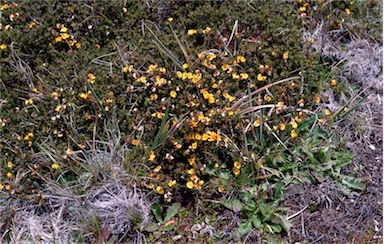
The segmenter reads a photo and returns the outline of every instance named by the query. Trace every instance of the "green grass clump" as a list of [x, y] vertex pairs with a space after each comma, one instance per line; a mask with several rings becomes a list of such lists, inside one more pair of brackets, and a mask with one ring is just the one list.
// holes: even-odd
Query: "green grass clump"
[[[204, 199], [218, 199], [212, 217], [226, 207], [242, 218], [236, 232], [236, 238], [240, 238], [255, 228], [261, 233], [279, 234], [288, 232], [290, 226], [279, 203], [284, 198], [284, 190], [293, 184], [316, 182], [316, 177], [329, 176], [349, 187], [361, 189], [361, 184], [341, 175], [340, 168], [350, 162], [351, 156], [318, 126], [333, 121], [332, 112], [319, 109], [320, 93], [330, 86], [319, 71], [318, 57], [305, 55], [301, 41], [301, 27], [300, 10], [287, 3], [282, 4], [239, 1], [235, 12], [228, 2], [179, 2], [170, 6], [161, 1], [154, 3], [131, 3], [87, 1], [81, 4], [58, 2], [53, 4], [22, 1], [17, 4], [9, 3], [1, 12], [3, 47], [1, 51], [1, 102], [0, 153], [2, 160], [0, 183], [1, 190], [20, 198], [29, 198], [37, 195], [52, 181], [82, 196], [92, 187], [99, 187], [112, 179], [131, 179], [130, 183], [154, 193], [151, 198], [163, 205], [173, 203], [162, 220], [161, 205], [153, 205], [152, 210], [161, 227], [144, 229], [148, 232], [171, 230], [176, 227], [176, 217], [181, 204], [195, 203], [198, 209]], [[100, 221], [106, 220], [99, 216], [90, 225], [101, 231]], [[137, 231], [136, 226], [123, 231]], [[156, 15], [161, 10], [170, 14]], [[113, 203], [116, 208], [125, 204]], [[106, 210], [99, 206], [101, 215]], [[96, 240], [102, 234], [94, 233]]]

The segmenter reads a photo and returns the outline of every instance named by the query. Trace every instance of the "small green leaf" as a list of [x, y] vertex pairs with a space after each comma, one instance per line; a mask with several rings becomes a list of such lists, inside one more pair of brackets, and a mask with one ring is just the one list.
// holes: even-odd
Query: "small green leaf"
[[282, 227], [278, 224], [274, 223], [270, 223], [269, 225], [273, 230], [275, 233], [280, 233], [282, 229]]
[[351, 180], [342, 179], [341, 183], [350, 188], [359, 190], [363, 190], [365, 189], [365, 185], [361, 183]]
[[258, 229], [261, 227], [261, 221], [258, 215], [254, 215], [252, 218], [252, 222], [254, 227]]
[[251, 221], [247, 221], [249, 222], [241, 223], [239, 226], [236, 231], [239, 233], [240, 237], [248, 233], [252, 230], [252, 223]]
[[168, 231], [174, 229], [176, 225], [176, 223], [174, 223], [163, 227], [158, 230], [160, 231]]
[[243, 207], [243, 205], [239, 199], [233, 199], [232, 204], [232, 208], [233, 212], [235, 212], [236, 213], [241, 211]]
[[157, 203], [155, 203], [151, 205], [151, 209], [156, 219], [159, 223], [162, 223], [163, 221], [161, 216], [162, 214], [162, 206]]
[[166, 215], [164, 221], [165, 222], [167, 222], [168, 221], [178, 213], [181, 207], [181, 203], [177, 202], [175, 203], [173, 203], [167, 210]]
[[155, 223], [150, 223], [146, 225], [144, 229], [145, 229], [145, 231], [149, 232], [153, 232], [158, 230], [159, 228], [159, 226]]
[[276, 187], [274, 195], [275, 200], [281, 199], [280, 198], [282, 194], [282, 182], [280, 180], [276, 183]]
[[227, 208], [230, 209], [232, 209], [232, 201], [224, 199], [222, 201], [221, 199], [221, 204]]

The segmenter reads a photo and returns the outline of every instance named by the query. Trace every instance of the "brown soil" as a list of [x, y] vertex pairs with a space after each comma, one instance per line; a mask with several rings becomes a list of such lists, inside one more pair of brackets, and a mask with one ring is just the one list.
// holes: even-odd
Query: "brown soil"
[[[383, 194], [382, 190], [383, 182], [383, 155], [381, 130], [380, 132], [380, 140], [374, 142], [375, 150], [368, 148], [354, 148], [356, 156], [350, 165], [346, 166], [343, 173], [348, 174], [355, 174], [362, 179], [367, 187], [362, 191], [354, 191], [347, 195], [331, 180], [325, 179], [320, 183], [316, 185], [296, 186], [289, 191], [287, 200], [281, 205], [290, 206], [290, 211], [286, 214], [291, 215], [296, 213], [303, 209], [306, 209], [292, 219], [293, 226], [289, 235], [289, 242], [298, 242], [307, 241], [310, 243], [383, 243], [383, 215], [382, 211], [383, 201]], [[360, 170], [356, 170], [360, 165]]]

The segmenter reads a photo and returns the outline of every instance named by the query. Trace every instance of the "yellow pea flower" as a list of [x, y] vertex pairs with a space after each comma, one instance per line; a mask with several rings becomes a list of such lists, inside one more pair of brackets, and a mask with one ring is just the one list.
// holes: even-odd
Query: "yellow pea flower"
[[187, 188], [189, 189], [193, 189], [194, 187], [194, 183], [192, 181], [188, 181], [186, 184]]
[[298, 123], [297, 125], [296, 121], [291, 121], [290, 123], [292, 127], [292, 128], [296, 129], [298, 127]]
[[59, 165], [55, 163], [51, 165], [51, 168], [57, 170], [59, 167]]
[[168, 186], [171, 187], [175, 186], [176, 184], [176, 180], [171, 180], [168, 182]]
[[296, 138], [298, 135], [296, 131], [294, 130], [292, 130], [291, 133], [291, 138]]
[[172, 91], [171, 90], [170, 95], [172, 98], [176, 98], [177, 94], [176, 91]]
[[197, 30], [191, 29], [189, 31], [188, 29], [187, 35], [190, 35], [191, 36], [197, 33]]
[[153, 151], [150, 151], [148, 154], [149, 159], [150, 161], [154, 161], [156, 157], [156, 156]]
[[234, 163], [234, 167], [237, 169], [240, 169], [241, 167], [241, 163], [239, 161], [235, 161]]
[[156, 187], [156, 192], [161, 195], [165, 194], [164, 193], [164, 189], [160, 186]]

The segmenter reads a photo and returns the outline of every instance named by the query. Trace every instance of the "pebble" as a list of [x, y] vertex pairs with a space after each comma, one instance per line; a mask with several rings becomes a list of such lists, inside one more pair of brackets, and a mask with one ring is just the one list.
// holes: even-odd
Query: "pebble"
[[370, 149], [374, 151], [375, 149], [376, 151], [376, 147], [374, 145], [370, 144], [369, 147]]

